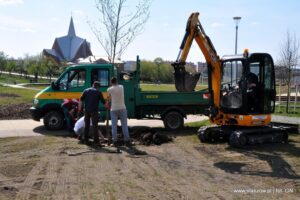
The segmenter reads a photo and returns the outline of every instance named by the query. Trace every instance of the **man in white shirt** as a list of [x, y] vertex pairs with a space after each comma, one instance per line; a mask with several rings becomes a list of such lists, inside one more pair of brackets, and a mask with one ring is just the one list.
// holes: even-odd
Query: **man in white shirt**
[[[78, 120], [76, 122], [74, 126], [74, 129], [73, 129], [76, 135], [80, 138], [82, 134], [84, 136], [85, 123], [84, 118], [85, 118], [84, 116], [82, 117]], [[99, 136], [100, 136], [102, 143], [105, 140], [104, 137], [99, 129], [97, 128]], [[91, 134], [92, 130], [90, 128], [89, 133], [89, 135], [93, 135]], [[90, 126], [92, 126], [92, 121], [90, 121]]]
[[117, 127], [118, 119], [120, 119], [121, 120], [122, 130], [124, 138], [124, 142], [126, 146], [130, 146], [131, 145], [127, 123], [127, 112], [126, 107], [124, 101], [124, 91], [123, 86], [118, 84], [117, 80], [114, 76], [111, 80], [111, 87], [109, 87], [107, 91], [109, 95], [109, 99], [111, 100], [111, 110], [110, 110], [112, 125], [112, 140], [114, 145], [118, 144], [117, 143]]

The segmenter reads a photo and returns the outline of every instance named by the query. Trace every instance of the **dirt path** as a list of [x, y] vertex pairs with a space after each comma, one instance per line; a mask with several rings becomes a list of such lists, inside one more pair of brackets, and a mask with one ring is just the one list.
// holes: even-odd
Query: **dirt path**
[[[136, 148], [146, 151], [149, 155], [143, 156], [130, 156], [125, 150], [120, 154], [113, 154], [102, 151], [85, 153], [75, 156], [70, 156], [65, 152], [88, 150], [86, 146], [77, 144], [77, 139], [58, 137], [44, 137], [10, 138], [0, 139], [0, 199], [81, 199], [158, 199], [266, 199], [297, 199], [300, 194], [300, 135], [292, 136], [290, 144], [267, 145], [239, 150], [229, 148], [227, 144], [218, 144], [214, 145], [200, 144], [197, 138], [186, 131], [184, 136], [177, 136], [174, 142], [157, 146], [147, 146], [137, 145]], [[235, 190], [245, 189], [244, 193]]]

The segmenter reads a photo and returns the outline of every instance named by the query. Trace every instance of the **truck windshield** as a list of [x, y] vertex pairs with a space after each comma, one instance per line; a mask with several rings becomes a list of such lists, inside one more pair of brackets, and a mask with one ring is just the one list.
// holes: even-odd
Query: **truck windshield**
[[94, 81], [99, 81], [101, 87], [108, 87], [109, 85], [109, 71], [106, 69], [93, 69], [92, 72], [91, 85], [92, 85]]
[[85, 70], [83, 69], [77, 69], [75, 70], [71, 70], [64, 74], [64, 76], [60, 79], [59, 84], [59, 90], [67, 90], [72, 88], [76, 88], [85, 86]]

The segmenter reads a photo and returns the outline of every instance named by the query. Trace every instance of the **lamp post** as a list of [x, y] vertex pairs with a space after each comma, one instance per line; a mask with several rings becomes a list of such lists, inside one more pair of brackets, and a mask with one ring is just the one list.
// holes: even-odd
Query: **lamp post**
[[160, 81], [160, 67], [163, 62], [163, 59], [159, 57], [154, 60], [154, 61], [157, 66], [157, 82], [159, 85]]
[[239, 22], [241, 19], [241, 17], [239, 16], [235, 16], [237, 17], [233, 17], [234, 22], [235, 21], [236, 26], [236, 30], [235, 45], [235, 56], [237, 53], [237, 47], [238, 33], [238, 26]]

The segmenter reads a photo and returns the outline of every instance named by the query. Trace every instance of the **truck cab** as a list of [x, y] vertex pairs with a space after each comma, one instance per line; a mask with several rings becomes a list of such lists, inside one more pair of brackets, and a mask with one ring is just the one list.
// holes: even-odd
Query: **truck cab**
[[[34, 120], [38, 121], [42, 118], [44, 118], [44, 125], [49, 129], [54, 130], [61, 129], [64, 124], [64, 117], [63, 112], [61, 108], [62, 103], [66, 100], [79, 100], [82, 93], [85, 89], [91, 87], [94, 81], [100, 81], [100, 90], [103, 94], [104, 98], [107, 98], [107, 89], [109, 86], [109, 81], [112, 76], [116, 76], [116, 67], [110, 64], [89, 64], [87, 65], [83, 65], [71, 66], [67, 68], [55, 82], [52, 82], [51, 86], [48, 87], [41, 91], [34, 97], [33, 101], [33, 105], [30, 109], [32, 116]], [[99, 106], [99, 110], [101, 114], [101, 118], [105, 117], [105, 110], [104, 106], [100, 104]]]

